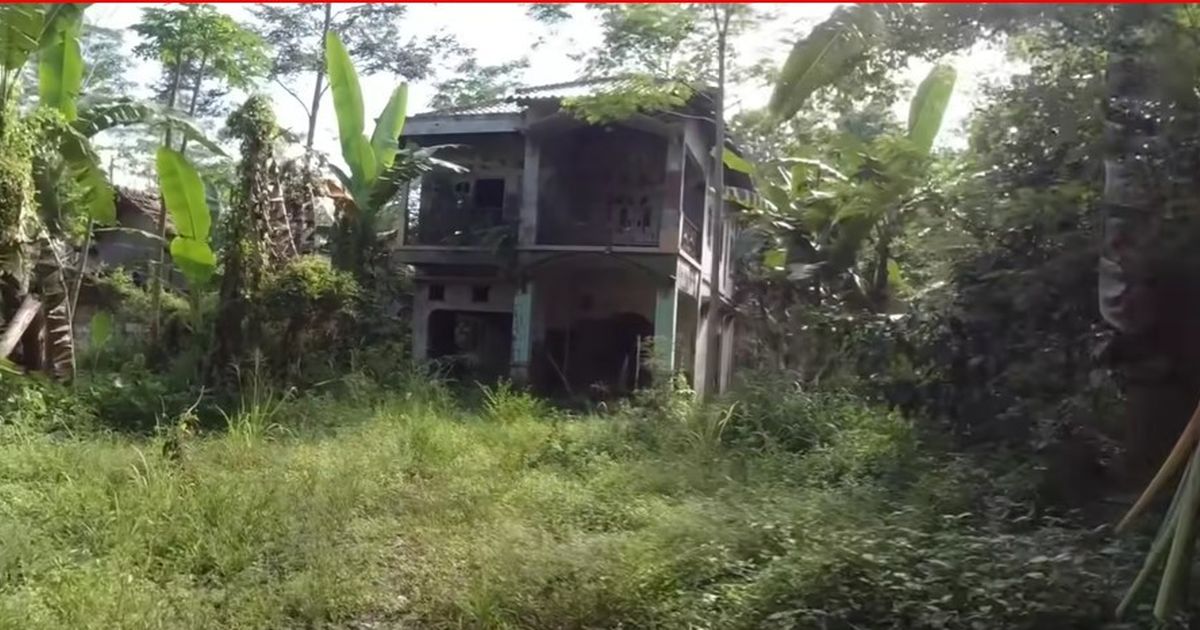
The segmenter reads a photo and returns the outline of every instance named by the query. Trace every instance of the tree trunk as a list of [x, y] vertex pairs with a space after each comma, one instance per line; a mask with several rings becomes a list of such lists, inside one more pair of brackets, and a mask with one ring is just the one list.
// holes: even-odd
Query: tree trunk
[[[1185, 418], [1163, 417], [1165, 397], [1163, 390], [1175, 371], [1168, 351], [1153, 333], [1163, 315], [1156, 310], [1147, 258], [1157, 237], [1163, 196], [1158, 173], [1164, 172], [1161, 127], [1164, 105], [1155, 79], [1158, 69], [1153, 52], [1161, 8], [1151, 5], [1122, 5], [1117, 8], [1106, 70], [1106, 95], [1104, 104], [1105, 180], [1101, 206], [1103, 230], [1098, 279], [1099, 313], [1115, 331], [1112, 360], [1128, 397], [1126, 425], [1127, 456], [1125, 466], [1131, 481], [1146, 474], [1157, 463]], [[1170, 405], [1186, 410], [1187, 405]]]
[[[318, 65], [312, 101], [309, 110], [309, 116], [306, 140], [306, 155], [311, 155], [315, 136], [315, 131], [324, 83], [326, 65], [323, 61]], [[324, 3], [324, 17], [322, 25], [321, 44], [321, 57], [324, 61], [324, 53], [325, 41], [332, 24], [332, 3]]]
[[[160, 201], [160, 212], [157, 225], [157, 232], [160, 239], [158, 252], [154, 262], [149, 266], [148, 271], [152, 284], [152, 316], [150, 324], [150, 339], [152, 344], [158, 341], [160, 330], [161, 304], [163, 275], [159, 271], [165, 266], [167, 213], [165, 201]], [[168, 93], [167, 104], [168, 109], [175, 109], [182, 78], [184, 61], [181, 56], [177, 56], [177, 61], [173, 71], [172, 84]], [[170, 147], [172, 140], [172, 128], [168, 125], [164, 133], [164, 146]]]
[[723, 154], [725, 145], [726, 131], [723, 111], [726, 74], [726, 39], [732, 8], [724, 5], [713, 8], [717, 29], [717, 84], [714, 99], [715, 125], [715, 138], [711, 157], [712, 169], [712, 240], [710, 274], [710, 293], [708, 309], [701, 323], [697, 341], [694, 387], [697, 397], [702, 398], [710, 395], [709, 389], [712, 384], [712, 375], [719, 373], [720, 366], [713, 364], [712, 351], [716, 348], [715, 339], [720, 323], [721, 289], [724, 229], [724, 202], [725, 192]]
[[[189, 117], [194, 118], [198, 108], [198, 103], [200, 95], [200, 91], [207, 63], [207, 56], [202, 56], [193, 82], [191, 99], [188, 113]], [[185, 154], [189, 138], [184, 137], [181, 142], [179, 152]]]

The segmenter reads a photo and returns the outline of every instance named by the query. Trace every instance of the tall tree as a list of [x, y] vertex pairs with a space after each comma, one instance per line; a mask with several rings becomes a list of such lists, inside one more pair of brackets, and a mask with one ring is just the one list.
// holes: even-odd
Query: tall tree
[[[241, 26], [231, 17], [208, 5], [188, 5], [181, 8], [148, 8], [143, 11], [142, 18], [133, 28], [143, 40], [133, 51], [140, 57], [159, 61], [163, 68], [163, 79], [158, 97], [169, 110], [179, 107], [181, 96], [186, 99], [188, 115], [198, 114], [207, 88], [219, 90], [226, 87], [243, 88], [253, 85], [267, 71], [267, 58], [264, 42], [257, 34]], [[157, 338], [166, 250], [159, 252], [152, 274], [153, 313], [150, 337]], [[158, 220], [157, 230], [159, 237], [166, 240], [167, 208], [164, 200]], [[163, 146], [173, 148], [172, 126], [164, 131]], [[188, 139], [184, 137], [178, 146], [179, 154], [185, 154]]]
[[[256, 33], [242, 26], [230, 16], [208, 5], [188, 5], [181, 8], [147, 8], [133, 29], [143, 39], [133, 50], [140, 57], [160, 62], [163, 67], [163, 77], [157, 90], [160, 101], [169, 108], [176, 108], [183, 104], [191, 117], [203, 112], [202, 107], [223, 95], [225, 88], [249, 88], [266, 74], [268, 68], [267, 45]], [[180, 146], [181, 153], [186, 150], [185, 138]], [[164, 144], [171, 145], [170, 131]]]
[[710, 72], [715, 55], [712, 44], [715, 39], [706, 37], [714, 34], [706, 17], [703, 5], [685, 4], [638, 4], [622, 5], [594, 4], [587, 7], [598, 16], [603, 40], [598, 48], [587, 53], [583, 59], [587, 73], [594, 75], [634, 72], [672, 78], [685, 74], [702, 75]]
[[520, 84], [523, 73], [529, 67], [529, 61], [525, 57], [509, 62], [482, 66], [472, 53], [455, 68], [455, 75], [436, 83], [437, 91], [429, 104], [437, 109], [459, 107], [498, 99]]
[[[311, 151], [322, 99], [329, 87], [324, 54], [327, 33], [337, 33], [347, 44], [347, 53], [364, 75], [385, 74], [410, 80], [420, 80], [429, 77], [436, 59], [459, 50], [454, 38], [446, 35], [436, 35], [423, 38], [405, 36], [403, 32], [407, 7], [401, 4], [368, 4], [338, 5], [323, 3], [303, 5], [261, 5], [255, 9], [260, 34], [276, 51], [269, 76], [296, 100], [305, 111], [308, 121], [305, 142], [306, 148]], [[311, 92], [306, 96], [294, 89], [301, 77], [313, 76]]]

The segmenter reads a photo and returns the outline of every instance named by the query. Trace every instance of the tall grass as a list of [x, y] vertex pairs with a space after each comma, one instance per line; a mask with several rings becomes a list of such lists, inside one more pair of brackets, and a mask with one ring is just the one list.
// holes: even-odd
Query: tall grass
[[[0, 628], [540, 628], [979, 627], [981, 607], [1009, 606], [998, 627], [1092, 627], [1121, 571], [1097, 572], [1094, 563], [1057, 558], [1084, 545], [1070, 529], [1050, 528], [1027, 540], [941, 517], [972, 509], [972, 491], [913, 454], [911, 433], [903, 419], [847, 398], [780, 400], [787, 408], [822, 417], [797, 417], [794, 422], [820, 427], [821, 436], [801, 441], [791, 426], [782, 438], [770, 438], [772, 420], [743, 425], [761, 400], [700, 409], [670, 395], [602, 417], [568, 417], [508, 387], [488, 390], [479, 413], [457, 406], [439, 386], [415, 381], [411, 390], [287, 400], [264, 391], [231, 417], [229, 432], [191, 436], [186, 457], [170, 457], [162, 447], [166, 437], [135, 439], [105, 435], [4, 438], [0, 443]], [[262, 426], [287, 427], [262, 440]]]

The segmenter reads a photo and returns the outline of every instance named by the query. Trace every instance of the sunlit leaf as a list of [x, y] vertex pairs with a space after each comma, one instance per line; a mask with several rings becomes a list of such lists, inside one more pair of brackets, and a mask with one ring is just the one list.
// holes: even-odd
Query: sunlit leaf
[[940, 65], [932, 70], [921, 83], [910, 105], [908, 135], [914, 146], [923, 154], [928, 154], [941, 127], [946, 109], [956, 81], [956, 71], [952, 66]]
[[403, 130], [406, 113], [408, 87], [404, 84], [400, 84], [394, 91], [376, 123], [371, 139], [371, 143], [377, 164], [381, 170], [390, 167], [399, 148], [399, 138]]
[[206, 199], [205, 188], [199, 175], [189, 162], [178, 152], [165, 147], [159, 147], [156, 158], [156, 164], [162, 197], [175, 226], [177, 234], [183, 238], [204, 242], [208, 241], [211, 225], [211, 216]]
[[830, 84], [847, 73], [871, 47], [883, 29], [883, 22], [874, 6], [859, 4], [836, 9], [830, 18], [814, 27], [808, 36], [795, 44], [781, 71], [768, 106], [773, 115], [781, 119], [791, 118], [815, 91]]
[[170, 253], [175, 264], [191, 285], [199, 287], [206, 285], [214, 273], [216, 266], [216, 256], [207, 243], [201, 241], [183, 237], [175, 237], [170, 244]]
[[783, 248], [774, 248], [766, 252], [763, 257], [763, 266], [776, 270], [782, 270], [786, 263], [787, 251]]
[[105, 347], [112, 338], [114, 329], [113, 319], [110, 313], [106, 311], [98, 311], [93, 316], [90, 323], [90, 329], [91, 345], [93, 349], [101, 349]]
[[361, 140], [365, 143], [364, 130], [364, 109], [362, 93], [357, 74], [349, 55], [337, 34], [329, 32], [326, 39], [325, 57], [340, 139], [344, 157], [353, 170], [355, 166], [350, 160], [359, 158], [360, 151], [351, 149], [350, 143]]
[[76, 103], [82, 84], [84, 65], [79, 42], [79, 33], [83, 14], [78, 13], [69, 21], [64, 20], [59, 27], [54, 30], [41, 50], [38, 63], [39, 98], [42, 105], [60, 111], [68, 122], [76, 119]]
[[723, 152], [723, 162], [726, 167], [745, 174], [753, 174], [755, 168], [748, 160], [738, 155], [728, 148], [725, 148]]

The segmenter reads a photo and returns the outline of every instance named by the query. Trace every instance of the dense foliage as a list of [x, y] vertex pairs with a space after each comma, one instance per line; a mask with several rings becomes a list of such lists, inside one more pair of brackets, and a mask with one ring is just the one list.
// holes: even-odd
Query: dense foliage
[[[1159, 463], [1194, 406], [1200, 375], [1197, 148], [1200, 144], [1200, 18], [1192, 7], [1076, 7], [973, 5], [846, 5], [802, 33], [787, 59], [751, 60], [744, 47], [767, 16], [751, 7], [701, 5], [531, 5], [527, 14], [552, 29], [588, 14], [602, 44], [574, 58], [586, 75], [626, 75], [627, 91], [568, 99], [563, 105], [586, 124], [609, 124], [710, 98], [716, 111], [740, 104], [749, 78], [768, 79], [775, 90], [766, 109], [736, 112], [729, 151], [715, 118], [711, 171], [753, 178], [756, 194], [735, 195], [739, 379], [725, 396], [697, 396], [682, 375], [664, 375], [626, 400], [570, 413], [509, 383], [450, 382], [410, 358], [412, 270], [394, 261], [384, 223], [416, 176], [458, 166], [399, 143], [409, 108], [407, 84], [396, 85], [376, 118], [365, 107], [360, 72], [434, 82], [436, 108], [493, 100], [514, 88], [530, 59], [481, 61], [446, 34], [411, 35], [405, 6], [258, 8], [252, 27], [210, 6], [144, 9], [134, 54], [162, 65], [152, 105], [124, 97], [120, 36], [84, 22], [82, 5], [13, 5], [0, 9], [0, 325], [6, 341], [0, 379], [0, 627], [217, 627], [1116, 628], [1187, 622], [1186, 587], [1194, 529], [1200, 474], [1188, 472], [1148, 562], [1144, 535], [1115, 537], [1102, 525]], [[961, 146], [944, 142], [964, 50], [991, 44], [1017, 69], [977, 94]], [[143, 143], [127, 156], [153, 176], [156, 194], [114, 192], [92, 138], [117, 126], [141, 129]], [[255, 94], [269, 77], [287, 89], [304, 78], [305, 140], [280, 128], [269, 98]], [[150, 243], [137, 269], [95, 268], [92, 243], [113, 234]], [[343, 170], [313, 147], [322, 104], [335, 114]], [[235, 158], [190, 120], [229, 112], [220, 137], [238, 144]], [[1132, 590], [1120, 621], [1112, 613], [1138, 572], [1158, 600]], [[911, 87], [899, 78], [915, 58], [931, 65]], [[317, 206], [333, 207], [332, 225], [316, 227]], [[90, 328], [75, 331], [85, 292]], [[707, 203], [729, 197], [719, 177]], [[146, 215], [150, 228], [111, 225]]]

